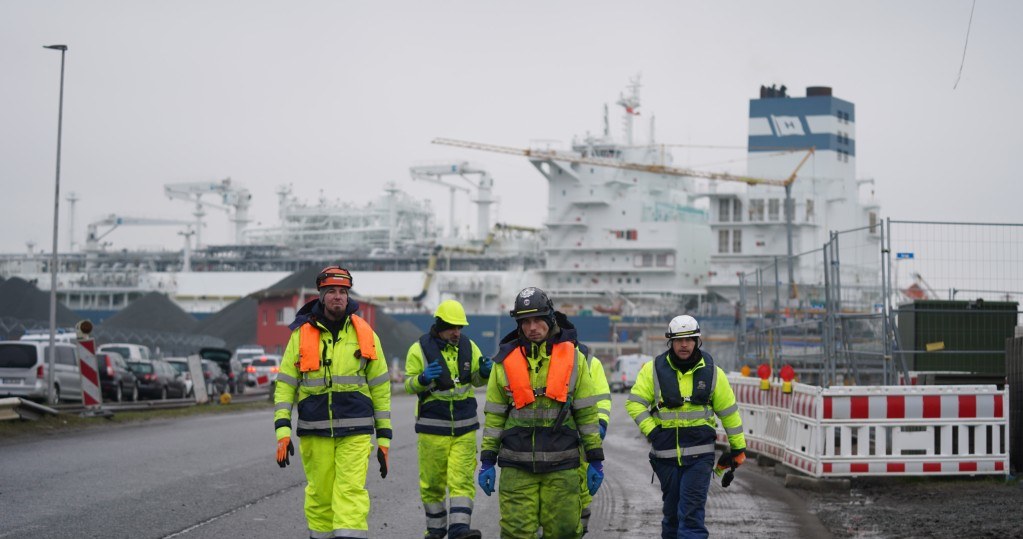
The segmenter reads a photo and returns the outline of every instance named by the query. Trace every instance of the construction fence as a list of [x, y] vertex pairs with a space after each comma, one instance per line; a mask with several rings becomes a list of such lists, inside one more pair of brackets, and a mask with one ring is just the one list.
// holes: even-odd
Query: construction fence
[[1006, 342], [1020, 323], [1019, 301], [1023, 298], [1023, 224], [994, 224], [887, 220], [872, 226], [830, 233], [828, 241], [820, 248], [790, 257], [776, 257], [771, 263], [740, 276], [735, 354], [741, 365], [769, 364], [775, 374], [782, 364], [791, 364], [804, 382], [826, 387], [832, 385], [879, 385], [925, 383], [1003, 383], [1005, 374]]

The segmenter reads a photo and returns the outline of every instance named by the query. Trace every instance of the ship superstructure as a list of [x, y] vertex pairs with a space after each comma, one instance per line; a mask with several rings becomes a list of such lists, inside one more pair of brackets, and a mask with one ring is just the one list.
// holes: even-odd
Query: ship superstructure
[[[842, 258], [846, 270], [859, 266], [872, 275], [876, 270], [880, 239], [879, 206], [871, 191], [863, 192], [862, 186], [871, 183], [856, 178], [855, 105], [832, 95], [830, 87], [809, 87], [805, 97], [789, 97], [784, 86], [777, 88], [762, 86], [759, 98], [749, 100], [748, 173], [752, 177], [786, 179], [798, 168], [799, 173], [791, 183], [788, 198], [784, 188], [771, 185], [710, 184], [711, 274], [708, 288], [732, 300], [738, 299], [738, 274], [770, 265], [773, 261], [819, 249], [829, 238], [830, 231], [846, 231], [863, 228], [863, 240], [872, 244], [856, 252], [861, 259]], [[820, 257], [803, 256], [794, 264], [792, 280], [805, 282], [822, 280]], [[786, 263], [782, 262], [780, 281], [788, 282]], [[786, 198], [792, 210], [790, 224], [785, 215]]]
[[[543, 147], [520, 149], [461, 142], [451, 145], [523, 156], [548, 180], [547, 212], [542, 228], [488, 222], [495, 181], [481, 166], [459, 160], [410, 168], [411, 176], [465, 190], [460, 184], [441, 181], [447, 175], [476, 178], [477, 229], [467, 239], [451, 228], [442, 234], [429, 202], [411, 197], [394, 183], [386, 184], [383, 195], [364, 205], [328, 201], [324, 196], [312, 204], [299, 201], [286, 186], [278, 191], [280, 225], [242, 230], [239, 244], [188, 248], [189, 230], [201, 227], [200, 196], [195, 195], [197, 223], [184, 232], [186, 249], [142, 252], [110, 250], [96, 239], [85, 252], [60, 254], [57, 297], [69, 307], [84, 313], [114, 312], [151, 290], [166, 292], [190, 313], [210, 313], [299, 269], [341, 262], [358, 274], [357, 292], [391, 312], [428, 313], [442, 299], [458, 298], [471, 314], [501, 315], [516, 292], [526, 286], [544, 286], [565, 312], [584, 314], [663, 316], [691, 310], [709, 295], [737, 299], [738, 273], [750, 271], [776, 258], [817, 248], [827, 240], [828, 232], [877, 223], [877, 203], [859, 200], [861, 182], [855, 178], [855, 110], [852, 103], [833, 97], [827, 88], [810, 89], [806, 98], [792, 98], [772, 89], [751, 101], [747, 178], [676, 168], [664, 146], [655, 143], [652, 125], [646, 143], [636, 142], [636, 125], [641, 103], [638, 76], [616, 103], [624, 110], [621, 136], [612, 136], [606, 106], [602, 133], [574, 138], [568, 150]], [[19, 276], [47, 286], [49, 255], [0, 255], [0, 277]], [[784, 217], [786, 191], [795, 207], [790, 225]], [[243, 187], [231, 183], [231, 193], [247, 194]], [[812, 263], [793, 271], [818, 271]], [[150, 220], [134, 224], [182, 224]], [[778, 179], [758, 184], [757, 178]]]

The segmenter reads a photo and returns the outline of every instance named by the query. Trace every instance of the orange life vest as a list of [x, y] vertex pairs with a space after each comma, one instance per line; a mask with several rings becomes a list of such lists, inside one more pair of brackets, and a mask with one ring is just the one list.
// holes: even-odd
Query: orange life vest
[[[576, 360], [576, 348], [571, 342], [562, 342], [553, 345], [546, 382], [545, 396], [559, 402], [565, 403], [568, 397], [571, 374]], [[508, 354], [503, 363], [516, 409], [520, 409], [535, 401], [535, 396], [530, 381], [529, 368], [521, 347], [517, 347]]]
[[[320, 366], [320, 329], [311, 322], [307, 322], [300, 327], [299, 342], [299, 372], [309, 372], [319, 370]], [[377, 357], [373, 330], [365, 320], [356, 315], [352, 314], [350, 319], [356, 333], [359, 345], [357, 357], [369, 360], [376, 360]]]

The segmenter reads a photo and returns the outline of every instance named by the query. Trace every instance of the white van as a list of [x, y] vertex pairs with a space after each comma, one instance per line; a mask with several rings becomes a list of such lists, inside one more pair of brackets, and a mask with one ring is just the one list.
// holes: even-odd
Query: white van
[[153, 359], [151, 352], [148, 346], [129, 343], [109, 343], [98, 346], [97, 352], [112, 352], [120, 354], [126, 361], [148, 360]]
[[607, 377], [611, 392], [625, 392], [631, 389], [637, 378], [638, 372], [644, 363], [651, 361], [653, 357], [646, 355], [638, 354], [622, 355], [616, 359], [615, 363]]
[[[0, 396], [21, 397], [39, 401], [47, 401], [48, 395], [47, 389], [49, 344], [47, 340], [31, 338], [17, 341], [0, 341]], [[56, 404], [63, 400], [82, 401], [79, 358], [88, 353], [76, 343], [59, 341], [55, 343], [54, 373], [53, 382], [54, 390], [50, 404]]]

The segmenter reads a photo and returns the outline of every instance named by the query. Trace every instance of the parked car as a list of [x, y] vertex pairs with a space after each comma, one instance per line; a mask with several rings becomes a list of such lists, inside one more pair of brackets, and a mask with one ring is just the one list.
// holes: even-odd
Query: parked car
[[251, 359], [246, 369], [246, 375], [245, 379], [247, 387], [258, 388], [272, 386], [276, 379], [279, 370], [280, 358], [277, 356], [267, 355]]
[[207, 391], [211, 397], [227, 392], [229, 388], [227, 376], [215, 361], [203, 359], [202, 364]]
[[115, 402], [122, 402], [126, 399], [133, 402], [137, 401], [139, 397], [139, 387], [137, 378], [122, 356], [114, 351], [96, 352], [97, 370], [98, 368], [102, 394], [104, 399], [109, 399]]
[[194, 384], [187, 358], [181, 357], [170, 357], [162, 359], [170, 364], [183, 378], [185, 385], [185, 397], [190, 398], [194, 396]]
[[228, 390], [232, 393], [240, 393], [242, 389], [240, 382], [243, 370], [242, 369], [241, 361], [235, 357], [228, 349], [207, 347], [200, 349], [199, 354], [202, 359], [212, 360], [218, 364], [223, 372], [227, 375], [228, 381]]
[[80, 356], [86, 353], [83, 348], [70, 342], [55, 342], [53, 389], [52, 398], [48, 401], [48, 389], [47, 384], [49, 343], [39, 340], [30, 339], [15, 341], [0, 341], [0, 396], [21, 397], [52, 404], [56, 404], [64, 400], [81, 401], [81, 381], [78, 363]]
[[140, 394], [146, 397], [157, 398], [163, 400], [170, 397], [177, 398], [185, 397], [185, 385], [184, 381], [175, 368], [165, 361], [154, 359], [147, 360], [127, 361], [128, 365], [138, 378]]
[[107, 351], [119, 353], [126, 361], [148, 360], [154, 358], [148, 346], [130, 343], [108, 343], [99, 346], [95, 351], [99, 352]]
[[644, 363], [653, 359], [651, 356], [639, 354], [622, 355], [618, 358], [607, 376], [610, 389], [613, 392], [625, 392], [630, 390], [635, 383], [637, 378], [638, 372]]
[[237, 347], [234, 353], [234, 357], [240, 361], [242, 361], [265, 355], [265, 350], [261, 345], [251, 344], [247, 344]]

